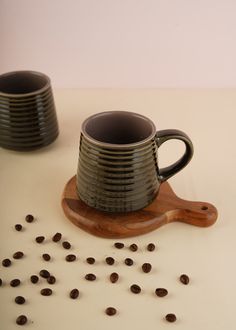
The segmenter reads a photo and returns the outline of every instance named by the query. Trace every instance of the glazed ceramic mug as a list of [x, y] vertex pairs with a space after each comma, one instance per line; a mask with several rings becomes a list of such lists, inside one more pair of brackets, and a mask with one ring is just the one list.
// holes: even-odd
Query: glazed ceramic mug
[[[187, 165], [193, 155], [193, 146], [189, 137], [181, 131], [175, 129], [171, 129], [156, 131], [156, 127], [152, 121], [144, 116], [136, 113], [121, 111], [111, 111], [100, 113], [93, 115], [84, 121], [82, 125], [80, 140], [80, 147], [77, 177], [77, 192], [80, 199], [88, 205], [99, 210], [107, 212], [127, 212], [142, 209], [151, 203], [157, 195], [159, 190], [160, 184], [178, 172]], [[183, 156], [173, 164], [165, 168], [160, 169], [158, 166], [158, 149], [165, 141], [175, 139], [183, 141], [186, 147]]]

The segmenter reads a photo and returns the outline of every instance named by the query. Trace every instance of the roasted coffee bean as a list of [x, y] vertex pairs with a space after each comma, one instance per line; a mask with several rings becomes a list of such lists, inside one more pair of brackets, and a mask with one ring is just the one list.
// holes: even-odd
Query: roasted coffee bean
[[159, 297], [163, 297], [167, 295], [168, 293], [167, 289], [163, 288], [157, 288], [155, 291], [156, 295]]
[[155, 245], [153, 243], [149, 243], [147, 246], [147, 250], [151, 252], [155, 250]]
[[180, 277], [180, 282], [184, 284], [184, 285], [188, 285], [189, 283], [189, 278], [186, 274], [182, 274]]
[[55, 242], [59, 242], [61, 240], [62, 236], [62, 234], [58, 232], [52, 237], [52, 240]]
[[22, 296], [17, 296], [15, 299], [15, 303], [17, 304], [21, 304], [20, 305], [25, 303], [25, 298]]
[[24, 253], [20, 251], [18, 251], [14, 253], [13, 256], [14, 259], [21, 259], [24, 255]]
[[176, 321], [176, 319], [177, 319], [175, 314], [169, 313], [171, 314], [167, 314], [165, 317], [165, 318], [167, 321], [172, 323]]
[[49, 288], [44, 288], [42, 289], [41, 289], [40, 293], [42, 294], [40, 295], [47, 296], [53, 295], [52, 294], [52, 290]]
[[138, 294], [142, 291], [141, 290], [140, 286], [139, 286], [135, 284], [131, 285], [130, 288], [131, 292], [135, 294]]
[[22, 226], [21, 224], [16, 224], [15, 227], [16, 232], [17, 231], [21, 231], [23, 227]]
[[10, 281], [10, 286], [15, 287], [19, 286], [21, 283], [22, 282], [18, 279], [14, 279]]
[[66, 249], [70, 249], [71, 248], [71, 244], [69, 242], [65, 241], [62, 243], [63, 248]]
[[17, 317], [16, 322], [18, 325], [22, 325], [26, 324], [28, 319], [27, 318], [25, 315], [21, 315]]
[[136, 252], [138, 250], [138, 246], [137, 245], [133, 243], [133, 244], [130, 245], [129, 248], [132, 252]]
[[3, 282], [1, 278], [0, 279], [0, 286], [2, 286]]
[[29, 214], [25, 217], [26, 222], [30, 223], [34, 221], [34, 219], [33, 215]]
[[39, 277], [36, 275], [32, 275], [30, 278], [31, 282], [34, 284], [35, 284], [39, 281]]
[[116, 314], [117, 310], [113, 307], [108, 307], [108, 309], [107, 307], [105, 311], [107, 315], [112, 316]]
[[7, 258], [7, 259], [2, 260], [2, 264], [4, 267], [8, 267], [11, 266], [11, 260]]
[[119, 277], [119, 275], [115, 272], [114, 272], [110, 274], [110, 280], [112, 283], [116, 283], [118, 281]]
[[77, 299], [79, 296], [79, 290], [75, 288], [76, 289], [72, 289], [70, 292], [70, 298], [73, 299]]
[[66, 259], [67, 262], [72, 262], [76, 260], [76, 256], [73, 254], [68, 254], [65, 259]]
[[47, 282], [50, 284], [54, 284], [56, 282], [56, 278], [52, 275], [47, 278]]
[[108, 257], [105, 259], [107, 264], [109, 265], [113, 265], [115, 261], [114, 258], [110, 257]]
[[133, 260], [130, 258], [126, 258], [125, 261], [124, 261], [127, 266], [132, 266], [133, 264]]
[[46, 253], [42, 255], [42, 258], [46, 261], [50, 261], [51, 257], [49, 254]]
[[50, 273], [48, 271], [43, 269], [43, 271], [42, 269], [39, 273], [40, 276], [44, 278], [48, 278], [50, 275]]
[[94, 264], [95, 263], [95, 259], [92, 257], [88, 257], [86, 260], [88, 264]]
[[91, 273], [85, 275], [85, 279], [89, 281], [93, 281], [96, 280], [96, 275], [95, 275]]
[[153, 266], [149, 263], [144, 263], [142, 266], [142, 268], [143, 272], [148, 273], [151, 271], [152, 267]]
[[45, 237], [43, 236], [39, 236], [35, 238], [35, 241], [40, 244], [41, 243], [45, 240]]
[[124, 248], [124, 243], [119, 242], [115, 242], [117, 243], [114, 243], [114, 245], [117, 249], [121, 249]]

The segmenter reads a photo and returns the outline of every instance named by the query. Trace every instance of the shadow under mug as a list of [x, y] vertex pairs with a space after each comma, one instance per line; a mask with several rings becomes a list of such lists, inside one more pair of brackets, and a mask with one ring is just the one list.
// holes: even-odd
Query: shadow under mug
[[[82, 125], [80, 140], [80, 148], [77, 175], [77, 192], [80, 199], [90, 206], [99, 210], [107, 212], [124, 212], [135, 211], [144, 208], [154, 200], [158, 193], [160, 184], [178, 172], [187, 165], [193, 155], [193, 146], [191, 141], [187, 135], [181, 131], [175, 129], [171, 129], [156, 131], [156, 127], [152, 121], [144, 116], [136, 113], [121, 111], [109, 111], [93, 115], [84, 121]], [[158, 149], [166, 140], [175, 139], [183, 141], [186, 147], [185, 152], [181, 158], [173, 164], [165, 168], [159, 169], [158, 164]]]

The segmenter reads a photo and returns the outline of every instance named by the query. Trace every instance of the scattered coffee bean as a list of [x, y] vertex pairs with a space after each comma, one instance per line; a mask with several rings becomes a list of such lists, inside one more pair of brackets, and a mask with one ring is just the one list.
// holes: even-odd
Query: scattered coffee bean
[[40, 295], [47, 296], [53, 295], [52, 294], [52, 290], [49, 288], [44, 288], [42, 289], [41, 289], [40, 293], [42, 294]]
[[73, 254], [68, 254], [65, 258], [66, 261], [68, 262], [72, 262], [76, 260], [76, 256]]
[[163, 288], [157, 288], [155, 291], [156, 295], [159, 297], [163, 297], [167, 295], [168, 293], [167, 289]]
[[105, 259], [107, 264], [109, 265], [113, 265], [115, 261], [114, 258], [110, 257], [108, 257]]
[[14, 259], [21, 259], [24, 255], [24, 253], [20, 251], [18, 251], [14, 253], [13, 256]]
[[17, 317], [16, 322], [18, 325], [22, 325], [26, 324], [28, 319], [27, 318], [25, 315], [21, 315]]
[[17, 304], [21, 304], [20, 305], [25, 303], [25, 298], [22, 296], [17, 296], [15, 299], [15, 303]]
[[46, 270], [44, 269], [40, 271], [39, 274], [40, 276], [44, 278], [48, 278], [50, 275], [50, 273]]
[[138, 246], [137, 245], [133, 243], [133, 244], [130, 245], [129, 248], [132, 252], [136, 252], [138, 250]]
[[127, 266], [132, 266], [133, 264], [133, 260], [130, 258], [126, 258], [125, 261], [124, 261]]
[[2, 286], [3, 282], [1, 278], [0, 279], [0, 286]]
[[176, 321], [176, 319], [177, 319], [175, 314], [169, 313], [171, 314], [167, 314], [165, 317], [165, 318], [167, 321], [172, 323]]
[[55, 242], [59, 242], [61, 240], [62, 236], [62, 234], [58, 232], [52, 237], [52, 240]]
[[79, 290], [75, 288], [76, 289], [72, 289], [70, 292], [70, 298], [73, 299], [77, 299], [79, 296]]
[[32, 275], [30, 278], [31, 282], [34, 284], [35, 284], [39, 281], [39, 277], [36, 275]]
[[96, 280], [96, 275], [95, 275], [91, 273], [85, 275], [85, 279], [89, 281], [93, 281]]
[[11, 260], [7, 258], [7, 259], [2, 260], [2, 264], [4, 267], [8, 267], [11, 266]]
[[19, 279], [14, 279], [10, 281], [10, 286], [15, 287], [19, 286], [21, 282]]
[[35, 220], [34, 219], [33, 215], [29, 214], [25, 217], [26, 222], [31, 223]]
[[180, 277], [180, 282], [184, 284], [184, 285], [188, 285], [189, 283], [189, 278], [186, 274], [182, 274]]
[[47, 282], [50, 284], [54, 284], [56, 282], [56, 278], [52, 275], [47, 278]]
[[21, 224], [16, 224], [15, 227], [16, 232], [17, 231], [21, 231], [23, 227], [22, 226]]
[[45, 237], [43, 236], [39, 236], [35, 238], [35, 241], [40, 244], [41, 243], [45, 240]]
[[116, 314], [117, 310], [113, 307], [108, 307], [108, 309], [107, 307], [105, 311], [107, 315], [112, 316]]
[[114, 243], [114, 245], [117, 249], [121, 249], [124, 248], [124, 243], [119, 242], [115, 242], [117, 243]]
[[42, 255], [42, 258], [46, 261], [50, 261], [51, 258], [49, 254], [46, 253]]
[[119, 275], [115, 272], [114, 272], [110, 274], [110, 280], [112, 283], [116, 283], [118, 281], [119, 277]]
[[69, 242], [65, 241], [62, 243], [63, 248], [66, 249], [70, 249], [71, 248], [71, 244]]
[[142, 266], [142, 268], [143, 272], [148, 273], [151, 271], [152, 267], [153, 266], [149, 263], [144, 263]]
[[150, 242], [147, 246], [147, 250], [151, 252], [155, 250], [155, 244], [151, 243]]
[[95, 263], [95, 259], [92, 257], [88, 257], [86, 260], [88, 264], [94, 264]]
[[135, 294], [138, 294], [142, 291], [141, 290], [140, 286], [139, 286], [135, 284], [131, 285], [130, 288], [131, 292]]

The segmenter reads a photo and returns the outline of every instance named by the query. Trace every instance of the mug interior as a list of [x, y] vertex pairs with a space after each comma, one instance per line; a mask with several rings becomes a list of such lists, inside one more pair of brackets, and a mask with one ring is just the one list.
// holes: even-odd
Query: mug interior
[[149, 139], [155, 134], [155, 127], [151, 120], [143, 116], [131, 112], [119, 111], [114, 111], [110, 112], [106, 112], [100, 113], [90, 117], [83, 123], [82, 128], [82, 132], [88, 137], [100, 142], [111, 144], [130, 144], [139, 142], [144, 140]]

